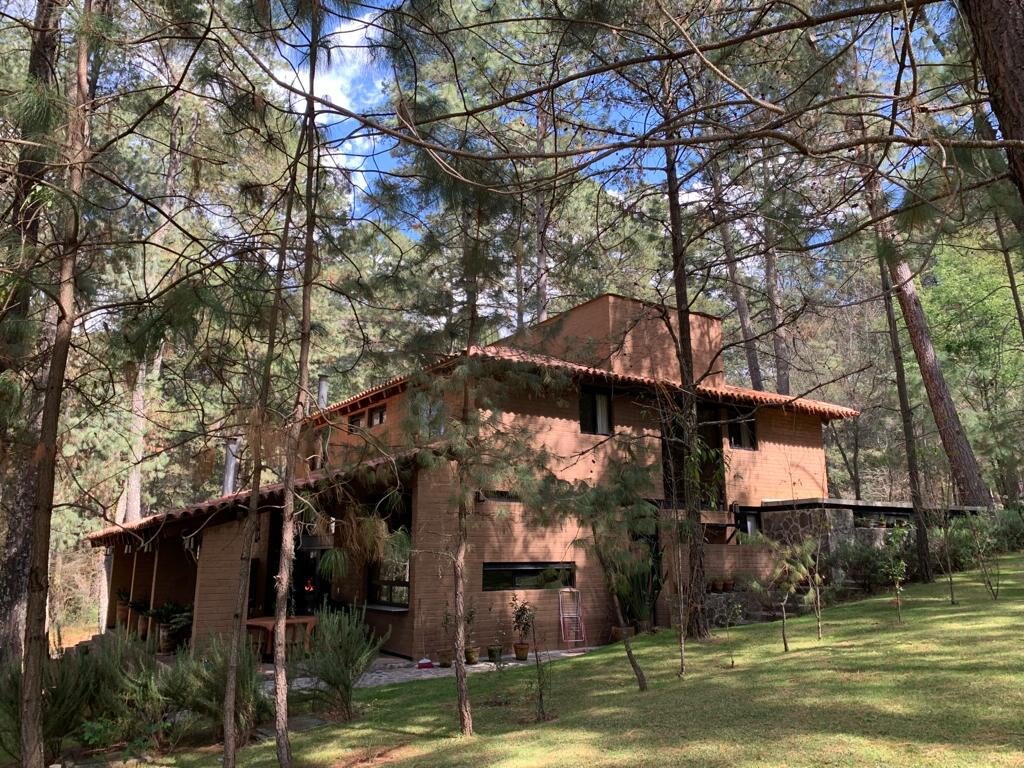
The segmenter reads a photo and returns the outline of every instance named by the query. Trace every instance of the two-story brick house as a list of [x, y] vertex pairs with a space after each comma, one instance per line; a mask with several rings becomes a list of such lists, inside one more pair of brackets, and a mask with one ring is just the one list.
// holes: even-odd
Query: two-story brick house
[[[391, 629], [385, 650], [410, 657], [434, 656], [447, 645], [444, 618], [452, 597], [451, 550], [457, 522], [451, 462], [424, 467], [416, 459], [410, 424], [423, 424], [419, 445], [429, 444], [430, 423], [443, 423], [443, 408], [455, 409], [456, 395], [424, 398], [425, 382], [445, 376], [459, 361], [459, 355], [414, 376], [398, 378], [316, 411], [308, 420], [300, 488], [316, 495], [321, 509], [340, 517], [346, 505], [374, 506], [392, 529], [406, 528], [412, 546], [407, 563], [355, 565], [333, 583], [326, 584], [315, 564], [325, 546], [344, 545], [342, 526], [327, 536], [305, 536], [299, 541], [294, 579], [296, 612], [307, 612], [323, 602], [367, 604], [367, 622], [379, 630]], [[566, 480], [600, 481], [619, 440], [643, 443], [654, 468], [650, 499], [662, 500], [659, 398], [680, 385], [671, 309], [605, 294], [500, 342], [463, 353], [506, 371], [509, 367], [557, 375], [557, 392], [508, 384], [491, 416], [547, 453], [550, 469]], [[762, 551], [735, 542], [736, 507], [828, 496], [822, 429], [827, 420], [854, 417], [857, 411], [826, 403], [727, 385], [722, 366], [720, 320], [693, 313], [691, 327], [702, 436], [709, 445], [720, 447], [721, 465], [708, 474], [720, 483], [706, 510], [706, 567], [711, 580], [761, 573], [767, 565]], [[561, 646], [557, 587], [567, 583], [580, 591], [588, 643], [606, 642], [612, 625], [611, 602], [599, 564], [579, 541], [588, 535], [573, 521], [538, 529], [507, 488], [479, 488], [469, 528], [467, 601], [474, 610], [473, 636], [485, 645], [509, 628], [509, 600], [514, 593], [538, 608], [538, 633], [547, 647]], [[168, 600], [194, 603], [193, 641], [230, 630], [238, 584], [241, 520], [251, 495], [242, 491], [92, 534], [92, 544], [114, 550], [110, 595], [122, 591], [156, 606]], [[270, 615], [279, 544], [281, 485], [261, 487], [260, 531], [250, 566], [250, 614]]]

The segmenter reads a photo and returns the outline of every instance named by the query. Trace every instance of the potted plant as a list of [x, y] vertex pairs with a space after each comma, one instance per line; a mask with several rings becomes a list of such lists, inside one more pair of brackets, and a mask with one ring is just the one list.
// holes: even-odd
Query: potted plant
[[488, 662], [501, 665], [504, 649], [507, 644], [508, 634], [505, 629], [499, 628], [496, 633], [494, 642], [487, 647]]
[[471, 608], [466, 611], [465, 618], [465, 633], [466, 637], [464, 655], [466, 664], [473, 665], [479, 663], [480, 657], [480, 648], [475, 642], [473, 636], [472, 627], [475, 616], [475, 609]]
[[521, 661], [528, 660], [530, 646], [529, 638], [534, 626], [536, 612], [534, 607], [527, 600], [519, 601], [517, 595], [513, 594], [511, 601], [513, 627], [518, 635], [519, 641], [513, 644], [513, 648], [516, 660]]
[[124, 626], [127, 624], [130, 605], [130, 594], [125, 590], [121, 589], [116, 592], [116, 601], [115, 626]]
[[611, 636], [612, 642], [618, 642], [627, 637], [633, 637], [636, 633], [635, 627], [631, 626], [612, 626], [611, 631]]
[[152, 610], [150, 614], [157, 624], [157, 652], [162, 653], [171, 653], [179, 643], [185, 631], [192, 623], [192, 606], [172, 602], [167, 602]]
[[135, 600], [128, 603], [136, 623], [134, 628], [139, 639], [143, 641], [147, 640], [149, 620], [149, 608], [148, 601], [142, 600]]

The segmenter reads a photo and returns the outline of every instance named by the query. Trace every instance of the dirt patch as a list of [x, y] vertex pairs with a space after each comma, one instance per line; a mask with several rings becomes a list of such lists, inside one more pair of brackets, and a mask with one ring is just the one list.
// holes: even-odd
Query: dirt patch
[[363, 768], [367, 766], [385, 765], [414, 755], [420, 752], [408, 743], [404, 743], [391, 746], [370, 748], [361, 750], [342, 761], [332, 764], [331, 768]]

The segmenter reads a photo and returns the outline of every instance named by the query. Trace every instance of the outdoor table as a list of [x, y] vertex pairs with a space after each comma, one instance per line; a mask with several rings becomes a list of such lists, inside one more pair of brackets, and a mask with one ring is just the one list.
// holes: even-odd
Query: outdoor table
[[[273, 629], [275, 621], [274, 617], [259, 617], [246, 620], [247, 629], [260, 631], [261, 635], [259, 650], [261, 656], [271, 654], [273, 647]], [[308, 616], [292, 616], [286, 618], [286, 637], [290, 639], [297, 630], [302, 630], [303, 650], [309, 651], [311, 635], [317, 623], [317, 616]]]

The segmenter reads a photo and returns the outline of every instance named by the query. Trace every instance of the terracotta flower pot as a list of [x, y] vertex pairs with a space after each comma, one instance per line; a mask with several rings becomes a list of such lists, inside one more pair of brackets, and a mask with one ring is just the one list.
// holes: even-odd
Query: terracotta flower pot
[[516, 661], [527, 661], [529, 657], [530, 644], [527, 642], [517, 642], [513, 644], [513, 647]]
[[453, 658], [453, 654], [451, 650], [438, 651], [438, 665], [444, 668], [448, 668], [452, 666]]
[[469, 665], [474, 665], [480, 662], [480, 647], [467, 645], [465, 649], [465, 662]]
[[496, 664], [501, 662], [503, 654], [503, 647], [500, 645], [487, 646], [488, 661]]
[[626, 626], [622, 627], [616, 626], [612, 626], [611, 633], [612, 642], [617, 642], [621, 641], [626, 637], [631, 637], [635, 636], [636, 632], [635, 628], [631, 626]]
[[165, 654], [173, 652], [174, 648], [174, 637], [172, 632], [168, 626], [164, 624], [157, 624], [157, 644], [158, 652]]
[[637, 630], [639, 634], [650, 634], [652, 630], [652, 626], [650, 620], [639, 620]]
[[734, 591], [735, 587], [735, 581], [730, 580], [723, 582], [724, 591], [729, 592]]

